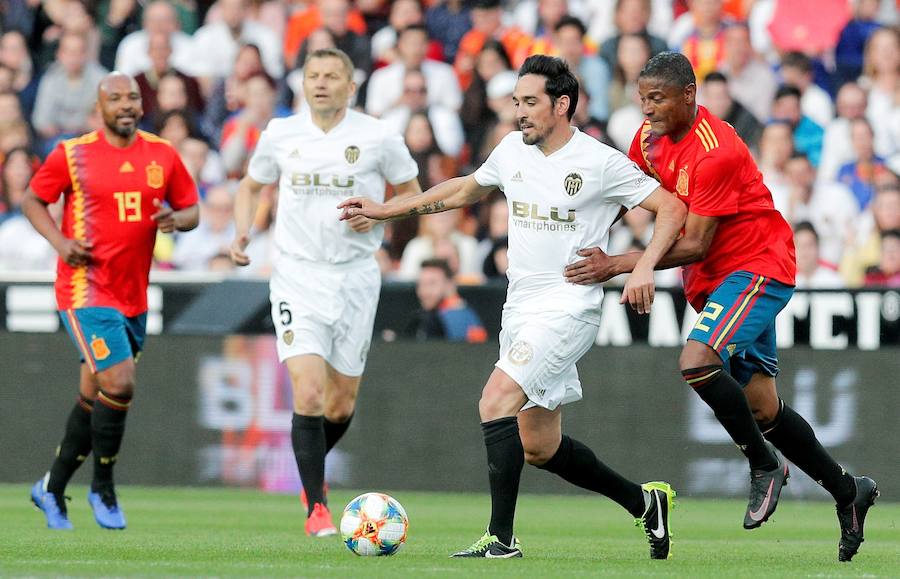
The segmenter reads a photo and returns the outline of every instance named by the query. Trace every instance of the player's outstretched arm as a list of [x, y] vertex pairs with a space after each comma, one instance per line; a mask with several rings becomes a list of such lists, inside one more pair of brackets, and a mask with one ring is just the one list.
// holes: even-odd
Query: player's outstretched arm
[[257, 208], [259, 195], [265, 185], [246, 175], [240, 182], [234, 203], [235, 237], [230, 248], [230, 256], [233, 263], [239, 266], [249, 265], [250, 260], [245, 252], [250, 240], [250, 231]]
[[627, 303], [640, 314], [649, 314], [654, 297], [655, 291], [654, 269], [669, 249], [673, 246], [685, 222], [687, 211], [685, 205], [662, 187], [657, 187], [639, 206], [656, 214], [653, 235], [646, 248], [640, 255], [624, 287], [620, 303]]
[[84, 240], [71, 239], [64, 236], [49, 212], [47, 203], [39, 197], [29, 188], [26, 193], [21, 205], [23, 213], [35, 229], [39, 233], [52, 245], [64, 262], [71, 266], [78, 266], [85, 265], [90, 262], [92, 245]]
[[[685, 233], [658, 262], [654, 269], [666, 269], [696, 262], [704, 259], [711, 245], [718, 222], [718, 218], [698, 215], [694, 213], [688, 212], [685, 224]], [[632, 272], [643, 252], [634, 252], [610, 257], [598, 248], [588, 248], [578, 252], [584, 259], [567, 266], [564, 274], [569, 282], [583, 285], [604, 282], [620, 274]]]
[[359, 215], [378, 220], [391, 220], [457, 209], [473, 203], [490, 193], [495, 187], [479, 185], [472, 174], [447, 180], [421, 193], [398, 196], [385, 203], [379, 203], [367, 197], [356, 197], [345, 200], [337, 206], [343, 211], [339, 219], [347, 220]]

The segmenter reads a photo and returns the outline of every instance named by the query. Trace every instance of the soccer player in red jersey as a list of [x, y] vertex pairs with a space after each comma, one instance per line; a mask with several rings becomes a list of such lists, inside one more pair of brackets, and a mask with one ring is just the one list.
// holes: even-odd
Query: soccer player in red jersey
[[[688, 205], [689, 211], [683, 234], [657, 267], [683, 266], [684, 294], [700, 315], [681, 354], [680, 365], [684, 379], [707, 404], [751, 463], [751, 491], [743, 527], [750, 529], [760, 526], [774, 512], [781, 488], [789, 475], [786, 464], [774, 451], [772, 445], [834, 496], [842, 534], [839, 546], [839, 560], [850, 561], [863, 541], [863, 521], [879, 492], [872, 478], [850, 476], [821, 446], [808, 422], [778, 397], [774, 376], [778, 374], [774, 319], [793, 294], [796, 266], [791, 230], [778, 211], [747, 148], [732, 127], [695, 103], [696, 85], [694, 73], [684, 55], [669, 52], [652, 57], [640, 74], [638, 87], [645, 121], [634, 138], [629, 155], [635, 163]], [[566, 275], [570, 282], [581, 284], [597, 283], [632, 270], [640, 253], [609, 257], [595, 247], [580, 252], [586, 259], [567, 267]]]
[[[125, 517], [117, 502], [113, 474], [135, 385], [135, 362], [145, 339], [148, 279], [157, 232], [187, 231], [197, 226], [199, 217], [197, 188], [176, 151], [166, 140], [136, 129], [142, 115], [140, 90], [132, 77], [114, 71], [99, 84], [97, 106], [104, 123], [102, 129], [59, 143], [34, 177], [22, 205], [25, 216], [59, 253], [55, 290], [60, 316], [81, 357], [80, 394], [66, 424], [64, 436], [50, 471], [32, 487], [32, 501], [45, 513], [49, 529], [71, 529], [63, 494], [70, 477], [91, 452], [94, 456], [94, 473], [88, 500], [100, 527], [125, 529]], [[46, 206], [56, 201], [65, 194], [64, 214], [61, 230], [52, 219]]]

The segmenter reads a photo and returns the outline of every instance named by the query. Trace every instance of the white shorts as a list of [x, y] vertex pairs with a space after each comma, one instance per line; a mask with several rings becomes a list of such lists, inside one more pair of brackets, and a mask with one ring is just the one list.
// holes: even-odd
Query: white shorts
[[523, 312], [511, 313], [504, 310], [500, 338], [500, 356], [495, 366], [510, 376], [522, 389], [530, 401], [522, 409], [539, 406], [552, 411], [559, 405], [577, 401], [582, 398], [582, 389], [575, 363], [591, 348], [597, 338], [598, 326], [578, 319], [564, 312]]
[[272, 319], [276, 330], [278, 355], [281, 361], [294, 356], [312, 354], [321, 356], [337, 371], [348, 376], [362, 376], [371, 340], [374, 320], [379, 298], [381, 281], [378, 263], [373, 260], [334, 265], [297, 260], [286, 256], [280, 256], [276, 259], [270, 283], [270, 298], [272, 306]]

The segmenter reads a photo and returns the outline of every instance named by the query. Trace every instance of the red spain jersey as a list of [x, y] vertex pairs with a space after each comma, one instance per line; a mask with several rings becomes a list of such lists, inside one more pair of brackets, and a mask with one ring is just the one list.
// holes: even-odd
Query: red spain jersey
[[731, 273], [743, 270], [772, 278], [787, 285], [795, 285], [796, 261], [791, 227], [774, 207], [771, 194], [762, 181], [762, 176], [746, 146], [731, 126], [699, 106], [695, 121], [689, 133], [677, 144], [667, 136], [659, 137], [651, 132], [649, 121], [645, 121], [632, 142], [629, 156], [643, 171], [659, 180], [663, 187], [675, 193], [688, 207], [690, 212], [700, 216], [717, 217], [719, 221], [706, 258], [683, 268], [685, 294], [693, 307], [698, 311], [702, 309], [708, 296]]
[[158, 211], [153, 204], [154, 199], [165, 201], [176, 211], [198, 203], [196, 186], [175, 150], [166, 140], [139, 130], [133, 143], [128, 148], [117, 148], [107, 142], [102, 131], [93, 131], [82, 136], [64, 141], [55, 148], [30, 183], [31, 189], [44, 201], [52, 203], [65, 193], [62, 233], [68, 238], [84, 240], [92, 244], [90, 265], [73, 267], [59, 259], [55, 286], [58, 308], [63, 309], [103, 306], [115, 308], [128, 318], [147, 311], [147, 287], [157, 227], [151, 216]]

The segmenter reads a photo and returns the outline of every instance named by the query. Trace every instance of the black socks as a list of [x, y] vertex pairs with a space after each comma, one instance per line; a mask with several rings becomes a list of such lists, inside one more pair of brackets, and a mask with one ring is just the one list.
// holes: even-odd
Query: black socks
[[326, 438], [324, 426], [324, 418], [320, 416], [309, 416], [299, 415], [295, 413], [292, 420], [292, 429], [291, 434], [292, 444], [300, 476], [308, 501], [308, 514], [311, 514], [316, 503], [326, 504], [324, 493], [324, 471], [326, 448]]
[[813, 430], [806, 420], [781, 400], [779, 412], [773, 421], [767, 424], [759, 424], [765, 438], [774, 444], [785, 456], [833, 495], [838, 506], [845, 506], [854, 500], [856, 493], [855, 481], [828, 453], [817, 439]]
[[635, 518], [641, 517], [645, 509], [643, 491], [639, 485], [626, 479], [599, 460], [590, 448], [578, 441], [563, 434], [560, 445], [554, 456], [539, 468], [556, 474], [568, 482], [585, 489], [605, 495], [624, 507]]
[[481, 423], [486, 448], [492, 504], [491, 519], [488, 532], [497, 536], [500, 541], [507, 545], [511, 545], [513, 532], [513, 524], [521, 473], [524, 463], [524, 451], [519, 434], [517, 418], [512, 416]]
[[719, 364], [681, 371], [685, 380], [714, 412], [719, 421], [740, 449], [747, 456], [752, 470], [771, 470], [777, 467], [777, 459], [766, 444], [754, 419], [746, 398], [739, 384]]
[[114, 485], [113, 476], [113, 468], [117, 459], [125, 429], [125, 424], [131, 401], [131, 396], [114, 396], [106, 393], [101, 390], [93, 407], [91, 418], [92, 448], [94, 455], [94, 475], [91, 487], [93, 492], [111, 491]]
[[61, 496], [73, 474], [81, 465], [92, 451], [92, 431], [91, 427], [93, 406], [94, 402], [79, 395], [78, 400], [68, 417], [63, 438], [57, 450], [57, 456], [51, 467], [47, 488], [48, 492]]

